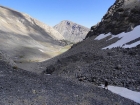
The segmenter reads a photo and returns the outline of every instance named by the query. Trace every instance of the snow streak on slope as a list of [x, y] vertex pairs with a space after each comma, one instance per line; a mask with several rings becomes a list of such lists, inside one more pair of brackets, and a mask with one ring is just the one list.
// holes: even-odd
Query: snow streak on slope
[[[140, 103], [140, 92], [133, 91], [126, 88], [114, 86], [108, 86], [108, 90], [110, 90], [112, 92], [117, 94], [121, 96], [129, 99], [134, 101], [138, 103]], [[104, 88], [103, 84], [101, 87]]]
[[100, 40], [112, 34], [110, 33], [106, 34], [101, 34], [94, 39], [96, 40]]
[[[140, 41], [138, 41], [134, 43], [128, 45], [125, 43], [129, 43], [129, 42], [134, 40], [138, 38], [140, 38], [140, 25], [136, 27], [135, 27], [133, 31], [125, 33], [126, 32], [121, 33], [117, 35], [112, 35], [112, 36], [108, 41], [114, 38], [119, 38], [121, 39], [116, 42], [102, 49], [106, 49], [109, 48], [109, 49], [114, 47], [118, 47], [129, 48], [135, 47], [140, 44]], [[111, 34], [105, 34], [107, 35], [102, 34], [98, 36], [94, 39], [96, 40], [100, 40], [110, 35]]]

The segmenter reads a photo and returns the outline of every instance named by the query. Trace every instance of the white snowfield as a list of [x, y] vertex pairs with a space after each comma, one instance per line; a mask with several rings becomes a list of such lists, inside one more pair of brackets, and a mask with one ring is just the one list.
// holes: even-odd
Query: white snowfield
[[[108, 86], [108, 90], [110, 90], [110, 91], [119, 95], [126, 98], [134, 101], [135, 102], [140, 103], [140, 92], [133, 91], [123, 87], [112, 86]], [[101, 85], [102, 88], [105, 86]]]
[[100, 40], [106, 38], [106, 37], [111, 35], [111, 33], [107, 33], [109, 34], [101, 34], [94, 39], [96, 40]]
[[138, 38], [140, 38], [140, 25], [136, 27], [131, 31], [126, 33], [124, 32], [123, 32], [117, 35], [111, 35], [111, 33], [105, 34], [101, 34], [94, 39], [96, 40], [100, 40], [110, 35], [113, 36], [108, 40], [106, 41], [108, 41], [114, 38], [118, 38], [121, 39], [116, 42], [102, 49], [106, 49], [109, 48], [110, 49], [114, 47], [118, 47], [129, 48], [135, 47], [140, 44], [140, 41], [138, 41], [134, 43], [127, 45], [129, 44], [125, 44], [127, 43], [134, 40]]

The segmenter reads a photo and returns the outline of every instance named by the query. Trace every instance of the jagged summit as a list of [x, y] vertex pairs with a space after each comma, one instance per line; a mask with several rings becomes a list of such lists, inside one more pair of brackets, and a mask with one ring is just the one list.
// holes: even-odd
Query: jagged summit
[[59, 33], [63, 35], [65, 39], [71, 42], [77, 42], [82, 41], [85, 37], [89, 30], [89, 29], [83, 26], [73, 22], [67, 20], [63, 20], [65, 21], [62, 21], [58, 24], [54, 26], [54, 30], [55, 28]]

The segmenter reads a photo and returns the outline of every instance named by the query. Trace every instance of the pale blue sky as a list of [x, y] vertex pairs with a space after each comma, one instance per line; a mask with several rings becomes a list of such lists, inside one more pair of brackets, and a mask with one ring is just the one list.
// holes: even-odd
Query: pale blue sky
[[0, 5], [8, 7], [18, 11], [21, 12], [28, 14], [33, 17], [47, 24], [48, 25], [53, 26], [59, 23], [60, 21], [65, 20], [69, 20], [87, 27], [89, 28], [99, 22], [104, 15], [107, 11], [110, 6], [116, 1], [114, 0], [0, 0]]

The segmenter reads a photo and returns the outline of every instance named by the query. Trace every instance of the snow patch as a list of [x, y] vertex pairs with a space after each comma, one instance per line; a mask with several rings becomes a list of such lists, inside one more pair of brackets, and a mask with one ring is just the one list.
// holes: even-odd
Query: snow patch
[[[108, 90], [110, 90], [110, 91], [119, 95], [123, 97], [134, 101], [138, 103], [140, 103], [140, 92], [133, 91], [123, 87], [112, 86], [108, 86]], [[102, 85], [101, 87], [103, 88], [105, 86]]]
[[38, 50], [44, 53], [45, 52], [41, 49]]
[[109, 34], [101, 34], [94, 39], [95, 40], [100, 40], [105, 38], [106, 37], [111, 35], [111, 33], [107, 33]]
[[[118, 47], [131, 48], [136, 46], [140, 44], [140, 41], [138, 41], [132, 44], [128, 45], [125, 45], [125, 44], [140, 37], [140, 25], [136, 27], [135, 27], [133, 31], [125, 33], [124, 32], [117, 35], [112, 35], [112, 37], [108, 40], [110, 40], [116, 37], [121, 39], [116, 42], [102, 49], [106, 49], [109, 48], [110, 49], [114, 47]], [[123, 46], [124, 44], [125, 46]]]

